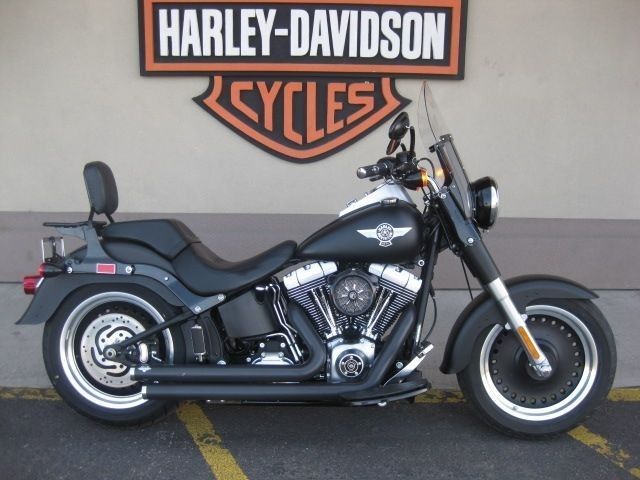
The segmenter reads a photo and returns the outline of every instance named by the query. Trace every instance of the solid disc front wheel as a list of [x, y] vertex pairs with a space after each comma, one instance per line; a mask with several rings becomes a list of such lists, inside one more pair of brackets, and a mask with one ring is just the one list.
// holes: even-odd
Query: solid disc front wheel
[[566, 430], [581, 421], [607, 394], [615, 373], [616, 356], [613, 336], [607, 322], [594, 304], [588, 301], [564, 300], [529, 306], [526, 311], [528, 327], [551, 364], [553, 371], [549, 378], [540, 378], [532, 368], [516, 335], [499, 324], [487, 330], [476, 341], [469, 366], [458, 374], [459, 383], [465, 395], [488, 423], [506, 433], [523, 436], [536, 436], [553, 434]]

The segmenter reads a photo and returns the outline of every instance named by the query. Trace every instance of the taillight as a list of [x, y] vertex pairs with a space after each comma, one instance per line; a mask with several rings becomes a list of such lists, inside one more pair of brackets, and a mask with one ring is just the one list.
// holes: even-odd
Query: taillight
[[34, 295], [37, 289], [40, 285], [44, 278], [38, 275], [39, 276], [25, 276], [23, 279], [23, 285], [24, 293], [28, 295]]
[[31, 295], [35, 294], [37, 289], [45, 278], [52, 277], [62, 273], [62, 269], [50, 263], [45, 262], [40, 265], [38, 269], [38, 275], [28, 276], [23, 277], [23, 287], [25, 294]]

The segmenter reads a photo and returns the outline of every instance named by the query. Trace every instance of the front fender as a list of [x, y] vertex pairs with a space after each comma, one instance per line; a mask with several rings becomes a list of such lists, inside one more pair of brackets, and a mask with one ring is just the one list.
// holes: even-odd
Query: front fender
[[79, 288], [94, 285], [136, 285], [147, 289], [157, 294], [170, 305], [181, 307], [185, 305], [166, 286], [151, 278], [132, 275], [113, 275], [79, 274], [63, 274], [50, 278], [45, 278], [37, 290], [35, 295], [26, 311], [16, 324], [37, 324], [45, 322], [52, 317], [64, 299]]
[[[494, 324], [506, 324], [506, 319], [493, 298], [485, 291], [468, 304], [456, 321], [449, 336], [440, 369], [444, 374], [458, 373], [468, 365], [473, 347], [476, 340], [483, 330]], [[527, 306], [537, 301], [548, 299], [593, 299], [599, 297], [594, 292], [573, 281], [559, 277], [543, 275], [525, 275], [506, 280], [505, 284], [515, 305], [520, 313], [524, 313]]]

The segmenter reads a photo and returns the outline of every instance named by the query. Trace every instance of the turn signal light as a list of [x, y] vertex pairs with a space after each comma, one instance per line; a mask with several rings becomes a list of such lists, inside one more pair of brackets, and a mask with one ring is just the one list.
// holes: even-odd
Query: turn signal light
[[406, 177], [403, 182], [404, 186], [408, 188], [415, 189], [428, 187], [429, 183], [429, 179], [427, 171], [424, 169], [419, 169], [418, 171]]

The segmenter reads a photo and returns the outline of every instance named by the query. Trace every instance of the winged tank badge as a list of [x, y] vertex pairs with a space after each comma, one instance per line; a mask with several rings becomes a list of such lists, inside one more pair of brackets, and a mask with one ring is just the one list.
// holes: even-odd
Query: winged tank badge
[[381, 223], [374, 229], [368, 229], [356, 230], [362, 235], [367, 238], [374, 238], [379, 240], [379, 246], [386, 247], [391, 246], [393, 238], [402, 237], [412, 230], [412, 227], [407, 227], [397, 228], [388, 223]]

